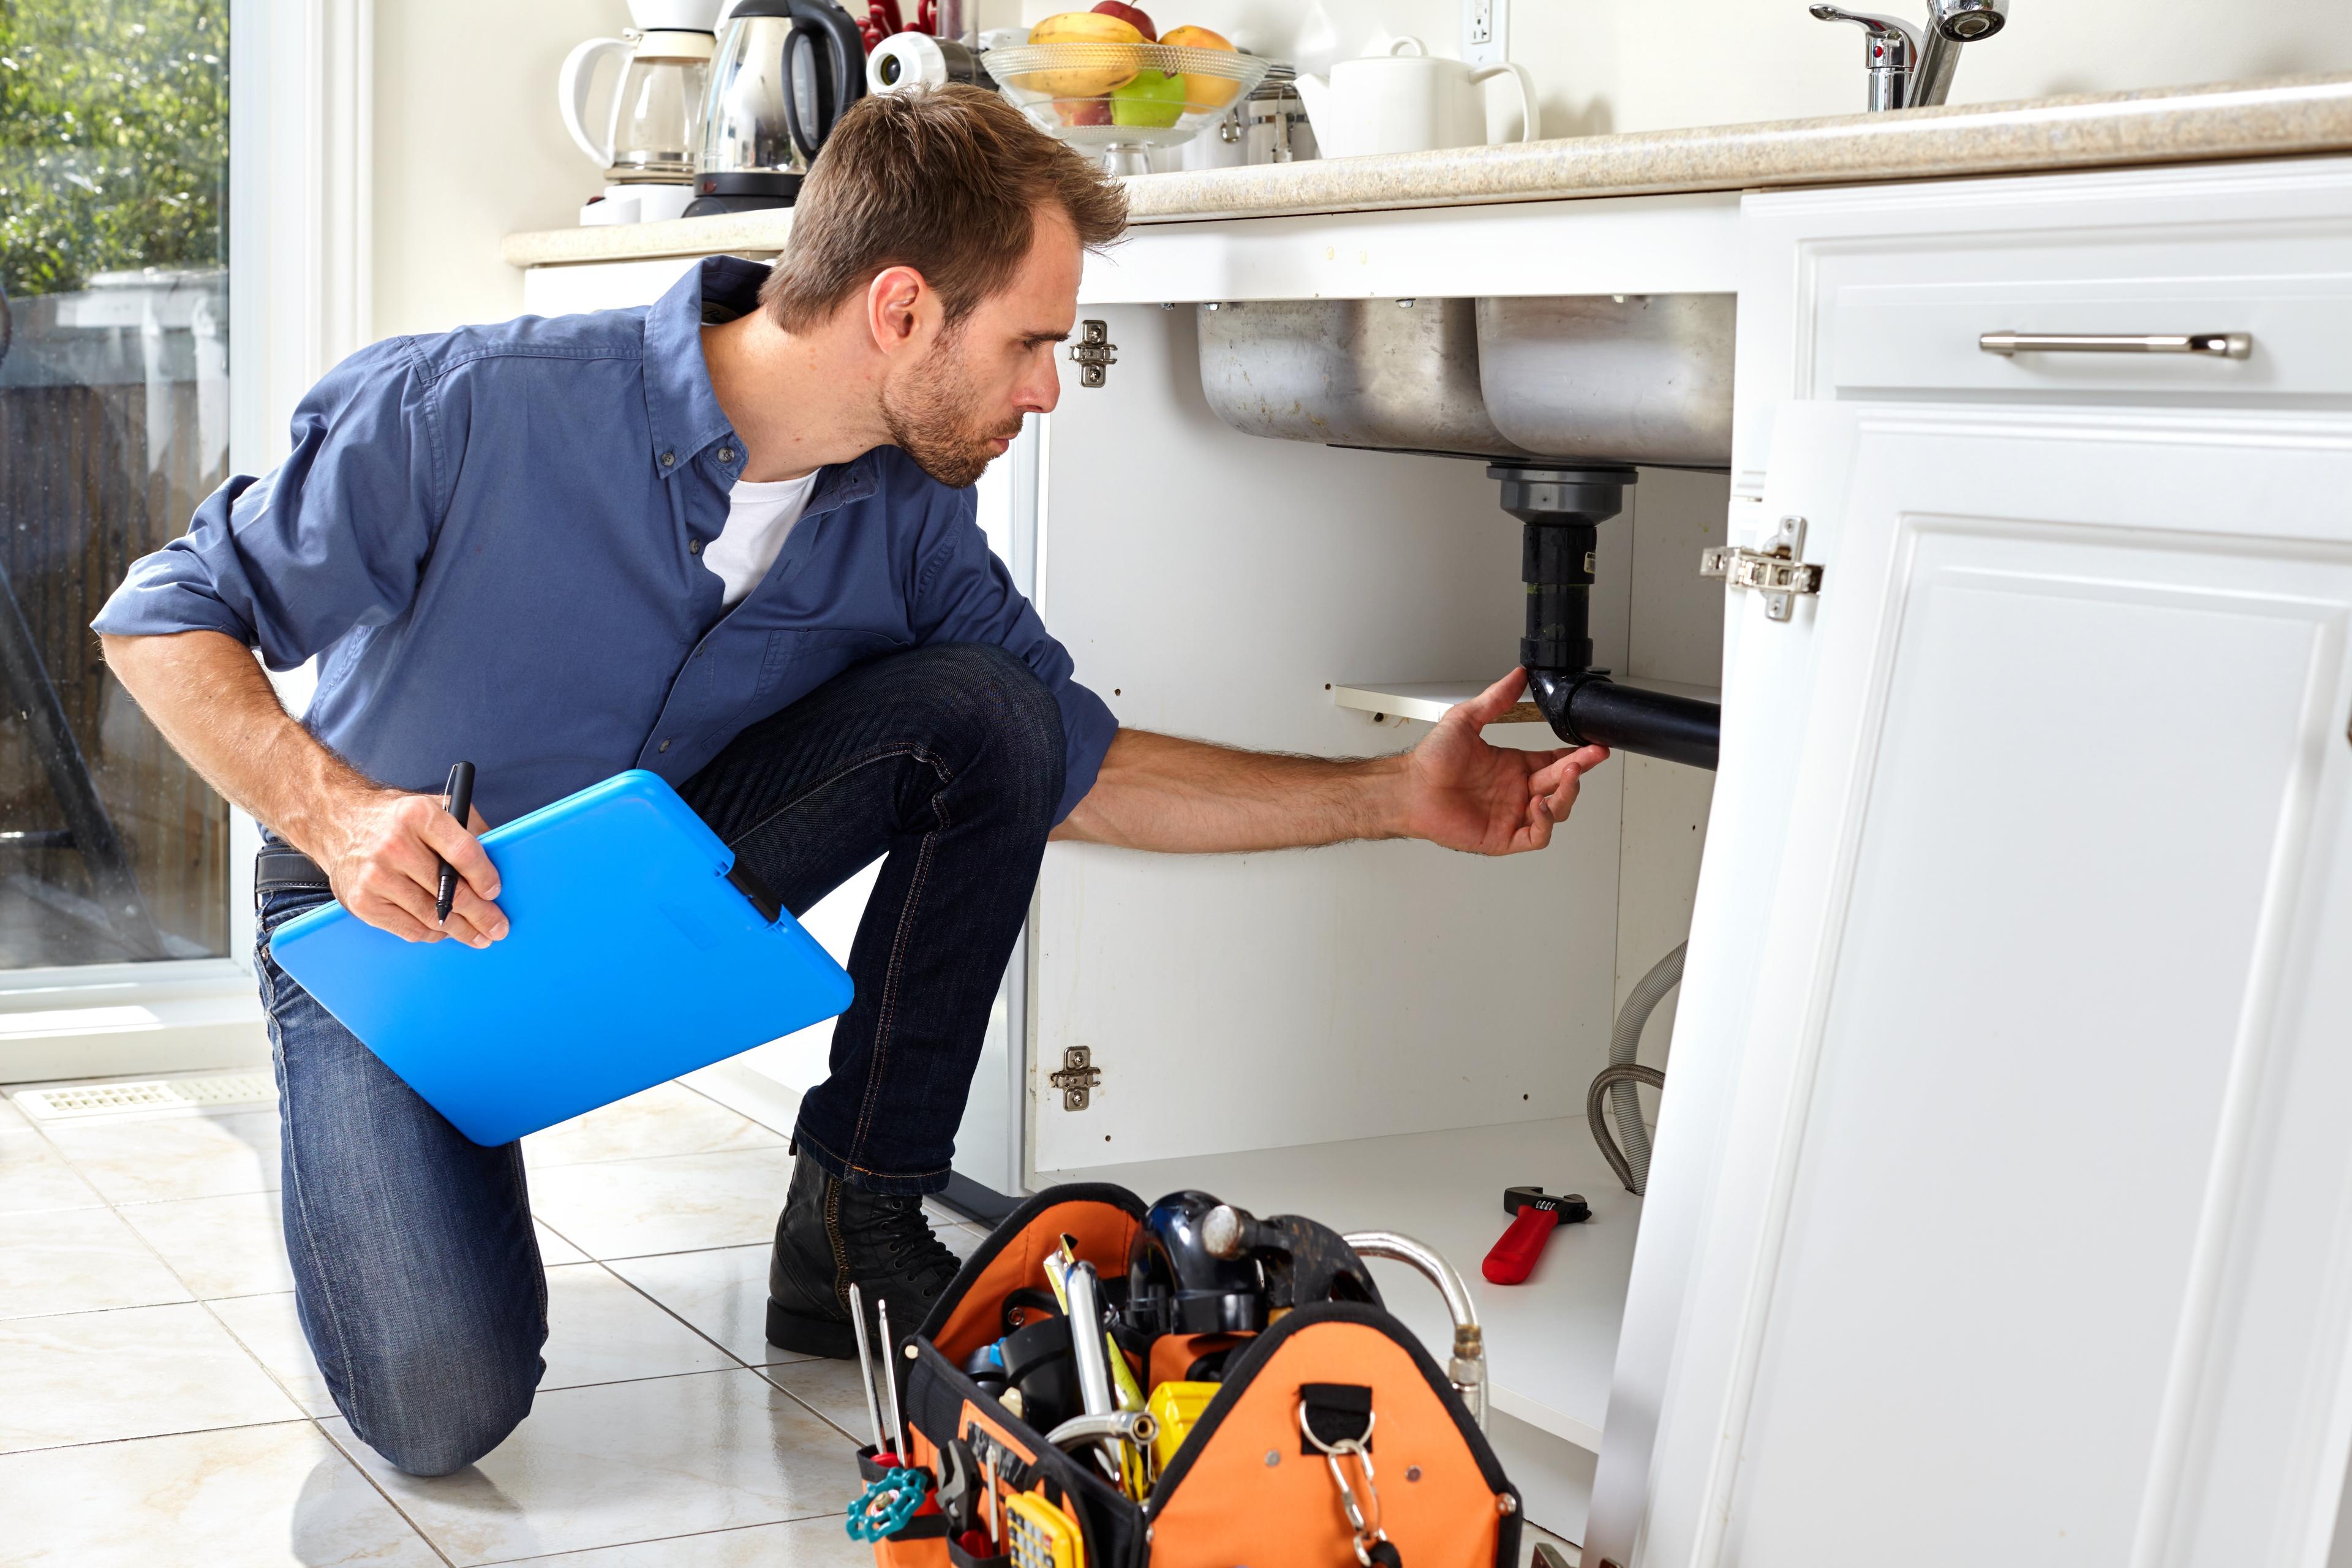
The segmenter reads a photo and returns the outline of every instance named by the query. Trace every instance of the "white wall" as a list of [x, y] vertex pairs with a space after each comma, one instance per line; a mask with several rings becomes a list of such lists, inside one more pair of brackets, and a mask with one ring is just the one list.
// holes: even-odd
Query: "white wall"
[[564, 226], [576, 222], [578, 206], [602, 186], [597, 172], [569, 140], [557, 111], [554, 80], [564, 54], [583, 37], [616, 35], [629, 21], [623, 0], [497, 0], [497, 26], [485, 29], [480, 0], [379, 0], [375, 5], [373, 335], [380, 337], [508, 319], [522, 312], [521, 274], [499, 259], [499, 244], [511, 231]]
[[[1641, 131], [1850, 112], [1864, 107], [1860, 30], [1812, 21], [1800, 0], [1510, 0], [1511, 54], [1536, 76], [1548, 135]], [[2239, 0], [2226, 6], [2189, 0], [2012, 0], [2011, 22], [1999, 38], [1964, 51], [1951, 101], [1958, 103], [2352, 68], [2352, 5], [2344, 0]], [[1144, 0], [1159, 26], [1206, 25], [1244, 47], [1318, 70], [1407, 33], [1422, 37], [1435, 54], [1460, 55], [1460, 0]], [[1020, 0], [1025, 22], [1074, 6], [1053, 0]], [[1917, 0], [1882, 0], [1859, 7], [1913, 16], [1924, 11]]]
[[[630, 23], [625, 0], [493, 0], [497, 25], [485, 30], [483, 0], [375, 0], [373, 336], [437, 331], [466, 323], [503, 320], [523, 312], [520, 273], [499, 259], [499, 244], [511, 231], [572, 226], [580, 206], [601, 188], [600, 174], [568, 139], [556, 108], [555, 78], [565, 54], [583, 38], [617, 35]], [[1013, 26], [1020, 0], [982, 0], [982, 26]]]

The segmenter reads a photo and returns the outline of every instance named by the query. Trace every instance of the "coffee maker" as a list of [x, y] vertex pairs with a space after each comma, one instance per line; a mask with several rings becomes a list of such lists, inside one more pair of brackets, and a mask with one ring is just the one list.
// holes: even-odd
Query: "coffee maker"
[[811, 163], [843, 112], [866, 89], [864, 37], [849, 15], [829, 0], [739, 0], [711, 62], [690, 216], [751, 211], [793, 205]]
[[[604, 205], [640, 219], [677, 218], [692, 198], [696, 155], [719, 0], [629, 0], [634, 26], [620, 37], [588, 38], [572, 50], [559, 72], [559, 105], [567, 129], [581, 150], [605, 175]], [[607, 57], [617, 58], [619, 68], [600, 132], [592, 132], [589, 100], [597, 65]]]

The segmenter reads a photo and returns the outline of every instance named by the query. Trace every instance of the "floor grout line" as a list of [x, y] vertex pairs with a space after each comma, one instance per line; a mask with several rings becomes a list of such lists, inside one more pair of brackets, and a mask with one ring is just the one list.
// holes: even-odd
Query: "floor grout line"
[[826, 1510], [741, 1525], [729, 1526], [705, 1531], [688, 1531], [675, 1534], [618, 1542], [597, 1547], [571, 1549], [565, 1552], [535, 1554], [526, 1557], [497, 1559], [479, 1564], [475, 1568], [504, 1568], [508, 1565], [546, 1562], [579, 1552], [607, 1551], [619, 1547], [659, 1544], [664, 1542], [736, 1533], [820, 1521], [835, 1521], [843, 1517], [839, 1510]]
[[[228, 1336], [286, 1395], [303, 1415], [306, 1419], [316, 1421], [316, 1416], [286, 1382], [273, 1370], [254, 1347], [247, 1343], [231, 1324], [214, 1310], [214, 1301], [209, 1300], [197, 1303]], [[222, 1298], [216, 1300], [244, 1300], [252, 1298]]]
[[[168, 1274], [187, 1294], [190, 1300], [201, 1303], [205, 1300], [145, 1235], [121, 1212], [121, 1206], [109, 1199], [104, 1205], [108, 1213], [148, 1251]], [[146, 1303], [150, 1305], [171, 1305], [183, 1303]], [[38, 1314], [36, 1316], [61, 1316], [69, 1314]]]
[[786, 1143], [781, 1139], [774, 1142], [720, 1149], [678, 1151], [666, 1153], [621, 1155], [596, 1160], [571, 1161], [557, 1164], [525, 1168], [542, 1172], [574, 1169], [591, 1165], [645, 1164], [688, 1159], [707, 1159], [777, 1153], [785, 1149]]
[[771, 1368], [750, 1368], [749, 1370], [832, 1428], [853, 1446], [853, 1449], [865, 1447], [859, 1438], [808, 1400], [801, 1396], [769, 1374]]
[[232, 1192], [218, 1192], [168, 1198], [153, 1198], [125, 1200], [106, 1200], [108, 1205], [118, 1210], [153, 1207], [173, 1204], [205, 1202], [219, 1199], [244, 1198], [276, 1195], [279, 1190], [274, 1186]]
[[52, 1444], [0, 1452], [0, 1465], [21, 1455], [56, 1453], [75, 1449], [92, 1449], [152, 1440], [314, 1423], [312, 1418], [297, 1405], [295, 1415], [272, 1420], [238, 1422], [209, 1426], [199, 1426]]
[[[758, 1373], [767, 1364], [797, 1364], [797, 1363], [753, 1363], [748, 1362], [646, 1289], [599, 1260], [609, 1274], [743, 1369]], [[802, 1361], [823, 1358], [801, 1356]]]
[[755, 1241], [726, 1243], [711, 1247], [681, 1248], [664, 1252], [632, 1253], [602, 1257], [587, 1253], [587, 1249], [567, 1236], [565, 1241], [586, 1254], [586, 1260], [605, 1263], [631, 1262], [656, 1258], [694, 1256], [698, 1254], [735, 1250], [750, 1247], [769, 1246], [772, 1243], [764, 1237]]
[[365, 1465], [361, 1463], [327, 1430], [321, 1418], [311, 1416], [310, 1423], [335, 1453], [369, 1485], [441, 1562], [449, 1568], [457, 1568], [455, 1562], [377, 1479]]
[[[526, 1157], [526, 1171], [533, 1173], [574, 1169], [584, 1166], [637, 1163], [659, 1160], [706, 1157], [729, 1154], [765, 1152], [784, 1148], [784, 1140], [772, 1135], [772, 1141], [716, 1148], [679, 1150], [656, 1153], [611, 1154], [584, 1158], [534, 1162]], [[757, 1123], [748, 1123], [762, 1132], [772, 1131]]]

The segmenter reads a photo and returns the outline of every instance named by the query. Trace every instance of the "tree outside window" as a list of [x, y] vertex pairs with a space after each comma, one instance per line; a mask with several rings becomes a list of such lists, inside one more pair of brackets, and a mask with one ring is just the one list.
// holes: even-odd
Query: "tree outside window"
[[227, 386], [228, 0], [0, 0], [0, 283], [9, 334], [0, 365], [0, 968], [220, 954], [227, 944], [227, 815], [222, 803], [177, 760], [104, 668], [88, 623], [135, 559], [183, 531], [195, 505], [226, 478]]

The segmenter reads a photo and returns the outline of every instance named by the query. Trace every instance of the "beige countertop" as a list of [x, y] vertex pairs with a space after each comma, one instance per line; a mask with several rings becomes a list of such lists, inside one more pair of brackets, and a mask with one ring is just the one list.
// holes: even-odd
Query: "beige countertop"
[[[1140, 176], [1127, 181], [1131, 217], [1139, 224], [1905, 180], [2352, 151], [2352, 75], [2333, 75], [1688, 130], [1549, 140], [1517, 144]], [[519, 233], [504, 240], [503, 258], [518, 267], [781, 249], [790, 228], [789, 209], [754, 215]]]

